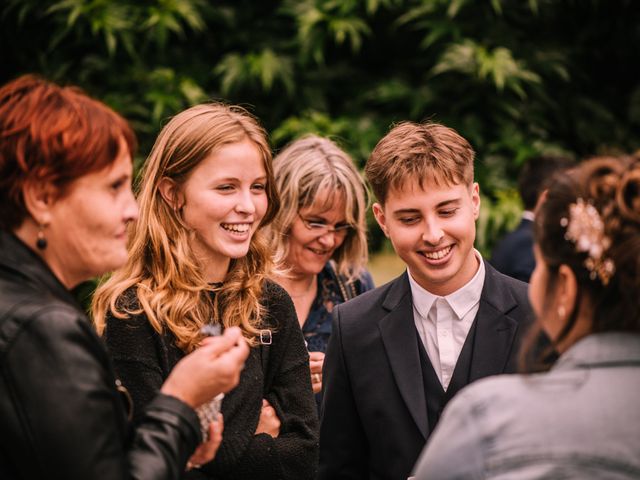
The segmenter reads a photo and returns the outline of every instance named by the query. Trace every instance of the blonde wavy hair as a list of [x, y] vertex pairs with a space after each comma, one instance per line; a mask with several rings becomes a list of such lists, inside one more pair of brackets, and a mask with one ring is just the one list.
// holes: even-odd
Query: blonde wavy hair
[[308, 135], [289, 144], [274, 159], [274, 173], [281, 205], [270, 228], [271, 234], [271, 246], [275, 253], [276, 262], [287, 268], [286, 261], [289, 250], [289, 232], [301, 209], [311, 206], [317, 199], [321, 192], [331, 192], [330, 199], [339, 193], [344, 196], [346, 208], [345, 220], [354, 227], [347, 235], [342, 245], [335, 251], [332, 259], [335, 263], [337, 271], [351, 280], [357, 278], [367, 263], [366, 211], [368, 207], [368, 193], [363, 180], [353, 163], [352, 159], [331, 140], [314, 135]]
[[[225, 327], [238, 325], [251, 345], [255, 345], [263, 313], [260, 303], [264, 280], [271, 270], [272, 261], [263, 227], [270, 223], [279, 207], [279, 202], [274, 179], [271, 152], [265, 131], [254, 117], [241, 107], [212, 103], [194, 106], [174, 116], [160, 133], [142, 171], [138, 199], [141, 211], [138, 221], [130, 226], [128, 247], [129, 257], [126, 265], [101, 282], [93, 297], [92, 310], [94, 323], [99, 334], [104, 334], [107, 312], [125, 321], [129, 316], [144, 313], [155, 330], [160, 334], [167, 328], [175, 337], [177, 346], [187, 352], [192, 351], [201, 339], [200, 327], [212, 321], [222, 323]], [[190, 245], [194, 234], [182, 221], [180, 209], [175, 209], [161, 195], [159, 185], [164, 178], [169, 178], [180, 188], [198, 164], [222, 146], [246, 140], [254, 144], [261, 154], [267, 175], [266, 190], [268, 205], [264, 218], [251, 240], [248, 254], [244, 257], [232, 260], [223, 285], [219, 287], [208, 285]], [[133, 288], [139, 304], [135, 305], [123, 294]], [[210, 300], [210, 291], [216, 291], [214, 302]]]

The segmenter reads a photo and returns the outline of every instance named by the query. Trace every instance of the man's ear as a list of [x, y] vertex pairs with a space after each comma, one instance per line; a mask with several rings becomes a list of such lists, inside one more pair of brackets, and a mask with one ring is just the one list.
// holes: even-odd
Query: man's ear
[[174, 180], [167, 177], [163, 177], [159, 182], [158, 189], [162, 197], [173, 210], [179, 210], [183, 206], [183, 202], [181, 193], [178, 186]]
[[472, 205], [474, 220], [478, 220], [480, 212], [481, 200], [479, 190], [479, 185], [477, 182], [473, 182], [471, 189], [471, 197]]
[[25, 206], [28, 212], [35, 222], [39, 225], [45, 226], [50, 224], [52, 219], [52, 213], [51, 209], [57, 198], [57, 190], [54, 186], [47, 182], [39, 181], [26, 181], [22, 189]]
[[373, 213], [376, 220], [386, 237], [389, 237], [388, 230], [386, 224], [386, 218], [384, 212], [384, 208], [379, 202], [375, 202], [372, 207]]

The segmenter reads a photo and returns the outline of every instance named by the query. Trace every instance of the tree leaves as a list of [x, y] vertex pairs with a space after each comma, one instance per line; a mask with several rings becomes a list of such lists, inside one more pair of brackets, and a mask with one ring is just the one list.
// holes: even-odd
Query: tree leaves
[[497, 91], [502, 92], [505, 88], [514, 92], [521, 98], [526, 98], [525, 85], [534, 83], [541, 84], [541, 76], [524, 67], [524, 62], [515, 60], [510, 50], [503, 47], [498, 47], [492, 50], [486, 48], [468, 39], [460, 43], [452, 45], [446, 49], [438, 62], [430, 72], [434, 75], [450, 72], [458, 72], [480, 81], [490, 81]]
[[[307, 0], [299, 1], [291, 0], [286, 2], [283, 11], [294, 17], [298, 27], [298, 39], [301, 45], [302, 61], [312, 60], [319, 64], [325, 62], [324, 54], [327, 46], [331, 44], [339, 45], [350, 44], [352, 54], [359, 52], [366, 37], [371, 34], [371, 29], [365, 21], [360, 1], [332, 0], [319, 1]], [[388, 0], [384, 2], [366, 2], [366, 11], [370, 14], [374, 14], [382, 4], [391, 5], [392, 1]]]
[[221, 90], [224, 95], [246, 88], [256, 87], [270, 93], [275, 83], [281, 83], [289, 95], [293, 94], [294, 88], [292, 60], [287, 57], [277, 55], [271, 48], [266, 48], [259, 52], [246, 54], [234, 53], [227, 54], [213, 70], [221, 79]]
[[432, 119], [453, 127], [470, 140], [477, 153], [476, 174], [486, 198], [477, 245], [489, 249], [496, 235], [509, 223], [516, 205], [512, 192], [519, 166], [529, 157], [548, 150], [573, 152], [578, 156], [640, 149], [640, 78], [631, 71], [639, 63], [640, 11], [631, 0], [594, 0], [587, 2], [488, 0], [217, 0], [6, 0], [0, 5], [1, 79], [5, 81], [23, 72], [36, 72], [59, 82], [77, 84], [114, 107], [130, 120], [140, 139], [139, 163], [145, 158], [164, 120], [190, 105], [211, 99], [246, 105], [265, 123], [276, 149], [305, 132], [314, 132], [336, 138], [362, 166], [374, 145], [395, 121]]

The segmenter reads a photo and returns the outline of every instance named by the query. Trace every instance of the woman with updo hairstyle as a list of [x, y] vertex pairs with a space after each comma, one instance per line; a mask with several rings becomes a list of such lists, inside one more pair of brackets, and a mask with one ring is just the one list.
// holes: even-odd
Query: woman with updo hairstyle
[[289, 144], [274, 158], [274, 173], [281, 203], [271, 229], [271, 240], [276, 260], [282, 268], [275, 280], [285, 288], [293, 300], [310, 354], [310, 368], [314, 393], [319, 393], [322, 387], [322, 367], [331, 329], [331, 314], [333, 307], [373, 288], [373, 280], [365, 267], [367, 260], [366, 222], [367, 192], [364, 183], [351, 158], [331, 140], [314, 135], [308, 135]]
[[535, 228], [536, 267], [531, 278], [529, 296], [540, 326], [548, 335], [560, 356], [547, 372], [491, 378], [477, 382], [460, 392], [447, 407], [437, 428], [415, 468], [417, 479], [490, 478], [536, 479], [541, 478], [595, 478], [640, 479], [640, 327], [640, 159], [636, 157], [601, 157], [586, 161], [568, 173], [554, 177], [537, 208]]
[[200, 411], [202, 418], [215, 417], [219, 407], [225, 426], [222, 442], [213, 462], [195, 464], [185, 478], [313, 480], [317, 469], [318, 423], [309, 374], [309, 359], [291, 300], [285, 290], [268, 278], [273, 262], [264, 230], [278, 211], [279, 201], [273, 176], [271, 152], [265, 131], [254, 117], [241, 107], [210, 103], [197, 105], [177, 114], [163, 127], [142, 170], [139, 193], [140, 219], [132, 228], [128, 262], [100, 286], [94, 295], [93, 310], [97, 330], [104, 336], [121, 381], [132, 393], [135, 421], [179, 361], [202, 343], [205, 332], [239, 327], [251, 349], [237, 387], [223, 397], [220, 407], [214, 401], [210, 409]]
[[138, 411], [135, 429], [130, 423], [131, 397], [116, 375], [106, 349], [71, 292], [79, 283], [122, 266], [127, 259], [127, 226], [138, 219], [138, 208], [131, 189], [132, 159], [136, 144], [133, 132], [122, 116], [73, 87], [62, 87], [27, 74], [0, 88], [0, 433], [0, 479], [179, 479], [189, 462], [210, 462], [221, 440], [221, 423], [213, 421], [208, 441], [202, 443], [201, 426], [195, 409], [236, 386], [249, 349], [237, 327], [195, 349], [178, 362], [170, 375], [162, 381], [145, 406]]

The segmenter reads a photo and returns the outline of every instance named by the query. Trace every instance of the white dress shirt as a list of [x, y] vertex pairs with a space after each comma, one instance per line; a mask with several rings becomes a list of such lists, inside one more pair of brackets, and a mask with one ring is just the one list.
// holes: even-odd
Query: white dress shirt
[[435, 371], [444, 389], [447, 390], [459, 356], [471, 327], [479, 309], [479, 304], [485, 277], [485, 269], [480, 252], [473, 250], [479, 262], [479, 267], [473, 278], [466, 284], [455, 292], [443, 297], [434, 295], [419, 285], [413, 278], [410, 271], [408, 276], [412, 294], [413, 304], [414, 321], [419, 335]]

